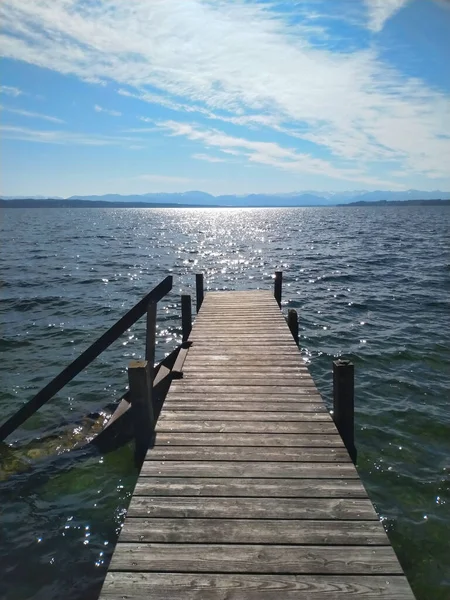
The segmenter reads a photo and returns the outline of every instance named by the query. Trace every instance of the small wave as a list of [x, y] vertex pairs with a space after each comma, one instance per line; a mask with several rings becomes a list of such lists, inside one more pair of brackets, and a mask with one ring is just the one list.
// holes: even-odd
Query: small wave
[[0, 340], [0, 350], [1, 352], [13, 349], [20, 348], [33, 345], [33, 341], [28, 338], [22, 337], [24, 338], [8, 338], [2, 337]]
[[43, 308], [63, 308], [71, 305], [72, 303], [69, 299], [62, 297], [51, 296], [47, 297], [40, 297], [27, 299], [19, 298], [11, 298], [4, 300], [0, 300], [0, 309], [5, 310], [13, 310], [19, 312], [28, 312]]

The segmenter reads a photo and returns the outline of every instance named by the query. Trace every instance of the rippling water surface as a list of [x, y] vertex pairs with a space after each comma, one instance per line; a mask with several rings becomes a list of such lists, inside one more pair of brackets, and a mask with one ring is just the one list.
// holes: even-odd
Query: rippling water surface
[[[179, 295], [193, 291], [194, 272], [205, 272], [207, 290], [270, 288], [275, 269], [284, 270], [284, 309], [295, 307], [301, 318], [301, 351], [325, 400], [330, 403], [332, 358], [343, 355], [354, 360], [356, 371], [358, 469], [382, 519], [419, 600], [448, 600], [450, 596], [450, 413], [449, 406], [450, 370], [450, 209], [445, 207], [369, 207], [312, 209], [67, 209], [3, 210], [1, 222], [1, 338], [0, 422], [25, 402], [168, 273], [175, 275], [174, 291], [159, 305], [157, 359], [161, 358], [181, 340]], [[84, 439], [94, 423], [85, 417], [120, 397], [126, 386], [126, 362], [144, 355], [144, 323], [138, 323], [10, 438], [14, 446], [1, 449], [0, 484], [0, 597], [12, 600], [27, 598], [85, 600], [97, 597], [136, 479], [131, 446], [103, 456], [92, 452], [62, 452]]]

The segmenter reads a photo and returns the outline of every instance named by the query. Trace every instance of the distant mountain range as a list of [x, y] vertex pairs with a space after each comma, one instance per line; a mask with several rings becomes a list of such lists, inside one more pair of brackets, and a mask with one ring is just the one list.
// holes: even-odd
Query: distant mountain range
[[160, 207], [164, 206], [179, 207], [211, 207], [215, 206], [230, 207], [273, 207], [312, 206], [331, 206], [357, 203], [403, 201], [450, 200], [450, 192], [410, 190], [402, 192], [394, 191], [374, 191], [358, 190], [345, 192], [331, 192], [309, 191], [274, 194], [226, 195], [215, 196], [201, 191], [190, 191], [179, 193], [151, 193], [139, 195], [124, 195], [114, 194], [83, 196], [72, 196], [68, 198], [36, 196], [0, 196], [0, 205], [5, 206], [40, 207], [50, 206], [59, 207], [109, 207]]

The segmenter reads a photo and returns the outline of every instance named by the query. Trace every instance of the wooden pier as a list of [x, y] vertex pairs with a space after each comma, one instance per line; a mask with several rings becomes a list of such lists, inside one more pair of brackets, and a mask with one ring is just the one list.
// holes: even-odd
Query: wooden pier
[[101, 599], [202, 600], [331, 600], [337, 598], [407, 600], [414, 598], [400, 565], [356, 471], [347, 449], [311, 378], [273, 294], [268, 291], [207, 293], [189, 337], [190, 345], [183, 367], [183, 378], [173, 380], [157, 423], [154, 445], [148, 450], [101, 593]]

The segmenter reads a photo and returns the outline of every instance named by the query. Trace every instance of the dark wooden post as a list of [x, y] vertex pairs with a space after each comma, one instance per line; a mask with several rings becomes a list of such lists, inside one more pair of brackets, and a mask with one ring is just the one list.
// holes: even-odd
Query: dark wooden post
[[146, 345], [145, 358], [148, 363], [149, 371], [151, 378], [153, 377], [153, 369], [155, 361], [156, 326], [157, 306], [157, 302], [150, 302], [147, 309], [146, 332]]
[[196, 274], [196, 307], [197, 313], [198, 313], [202, 304], [204, 296], [204, 285], [203, 274]]
[[185, 342], [188, 340], [192, 327], [192, 316], [191, 295], [181, 295], [181, 308], [182, 330], [182, 341]]
[[149, 367], [147, 361], [138, 361], [134, 360], [129, 363], [128, 371], [129, 389], [129, 397], [131, 404], [131, 411], [133, 423], [135, 439], [135, 460], [137, 465], [141, 464], [153, 439], [155, 423], [152, 402], [152, 389], [149, 374]]
[[293, 309], [289, 309], [288, 312], [287, 323], [290, 330], [293, 336], [295, 342], [298, 347], [299, 343], [298, 320], [297, 310]]
[[274, 291], [274, 295], [277, 302], [280, 308], [281, 308], [282, 288], [282, 273], [281, 271], [277, 271], [276, 273], [275, 271]]
[[339, 359], [333, 362], [333, 418], [339, 432], [354, 464], [356, 464], [357, 456], [357, 451], [354, 442], [354, 364], [348, 360]]

